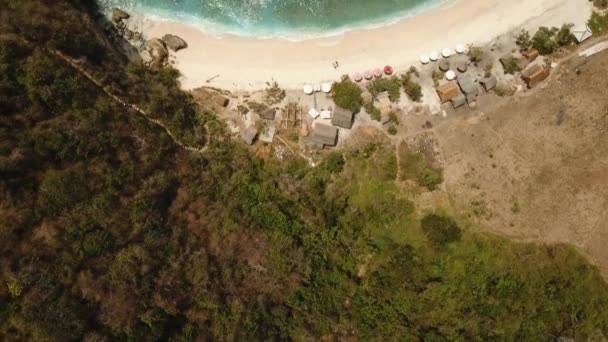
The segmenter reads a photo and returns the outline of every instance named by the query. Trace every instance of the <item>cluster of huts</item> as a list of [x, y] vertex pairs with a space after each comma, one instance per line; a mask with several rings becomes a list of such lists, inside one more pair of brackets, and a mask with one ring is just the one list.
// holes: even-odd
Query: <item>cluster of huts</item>
[[337, 145], [339, 128], [351, 129], [353, 124], [354, 114], [352, 111], [339, 107], [334, 107], [330, 123], [315, 122], [310, 142], [317, 148], [322, 148], [325, 146], [333, 146]]

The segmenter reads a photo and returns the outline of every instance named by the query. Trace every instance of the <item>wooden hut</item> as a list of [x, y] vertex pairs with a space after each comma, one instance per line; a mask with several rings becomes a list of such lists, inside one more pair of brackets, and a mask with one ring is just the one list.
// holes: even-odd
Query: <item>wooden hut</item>
[[531, 49], [523, 53], [528, 62], [529, 63], [533, 62], [538, 58], [540, 54], [538, 50], [536, 49]]
[[457, 108], [465, 104], [466, 102], [466, 98], [464, 94], [460, 93], [459, 95], [451, 99], [450, 101], [453, 107], [453, 108]]
[[472, 78], [470, 75], [464, 75], [460, 77], [459, 76], [458, 83], [460, 87], [460, 88], [464, 94], [468, 97], [473, 96], [477, 96], [479, 93], [479, 88], [477, 84]]
[[436, 90], [441, 101], [441, 103], [444, 103], [456, 97], [461, 94], [461, 93], [457, 84], [456, 81], [450, 81], [438, 86]]
[[537, 64], [533, 64], [522, 72], [522, 78], [527, 84], [528, 88], [532, 88], [544, 80], [548, 77], [550, 73], [550, 69], [548, 67], [544, 67]]
[[331, 123], [336, 126], [348, 129], [352, 128], [353, 120], [353, 112], [343, 108], [339, 107], [334, 107], [333, 115], [331, 119]]
[[335, 146], [337, 142], [338, 128], [326, 124], [316, 123], [314, 127], [313, 133], [311, 139], [312, 143], [316, 145], [320, 148], [322, 148], [325, 146]]
[[496, 87], [497, 83], [497, 78], [494, 76], [490, 76], [492, 77], [484, 78], [480, 79], [479, 82], [485, 90], [485, 91], [489, 91]]

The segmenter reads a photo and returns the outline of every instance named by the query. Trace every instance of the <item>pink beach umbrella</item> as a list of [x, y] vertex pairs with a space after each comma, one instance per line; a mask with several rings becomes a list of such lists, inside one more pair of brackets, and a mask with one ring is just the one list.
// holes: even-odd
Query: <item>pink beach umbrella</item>
[[388, 65], [387, 64], [384, 68], [384, 73], [387, 75], [391, 75], [393, 74], [393, 70], [392, 66]]
[[382, 70], [378, 68], [376, 68], [373, 73], [374, 73], [374, 76], [378, 78], [382, 76], [383, 74]]
[[361, 73], [357, 72], [353, 74], [352, 77], [355, 82], [359, 82], [362, 81], [363, 77]]
[[372, 79], [374, 75], [372, 71], [370, 70], [368, 70], [364, 72], [364, 77], [366, 80], [370, 80]]

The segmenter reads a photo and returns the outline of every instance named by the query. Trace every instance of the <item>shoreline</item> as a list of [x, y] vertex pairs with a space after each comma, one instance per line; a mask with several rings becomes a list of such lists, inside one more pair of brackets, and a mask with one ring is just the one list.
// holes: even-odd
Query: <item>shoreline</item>
[[[420, 55], [448, 47], [453, 49], [458, 44], [485, 44], [520, 27], [533, 28], [540, 26], [560, 26], [565, 23], [581, 24], [586, 22], [592, 10], [592, 3], [580, 0], [513, 0], [507, 3], [499, 0], [449, 0], [436, 7], [412, 17], [403, 18], [394, 24], [371, 29], [355, 29], [338, 36], [316, 38], [300, 41], [291, 41], [277, 38], [265, 39], [228, 35], [219, 37], [185, 24], [164, 20], [138, 19], [137, 28], [148, 38], [161, 37], [165, 34], [176, 34], [188, 42], [189, 48], [171, 54], [174, 65], [182, 74], [182, 88], [188, 90], [203, 86], [209, 86], [234, 91], [254, 91], [266, 88], [266, 82], [277, 81], [283, 89], [297, 89], [308, 83], [313, 84], [338, 80], [343, 74], [350, 74], [390, 64], [398, 72], [412, 65], [419, 65], [418, 59]], [[332, 67], [334, 60], [341, 64], [338, 70]]]
[[291, 42], [302, 42], [310, 40], [338, 37], [351, 32], [357, 31], [377, 29], [396, 24], [400, 22], [424, 13], [445, 6], [455, 0], [432, 0], [432, 3], [418, 5], [410, 9], [382, 18], [378, 18], [367, 21], [356, 22], [349, 25], [345, 25], [326, 30], [293, 31], [273, 32], [258, 32], [257, 36], [251, 32], [243, 32], [230, 26], [211, 22], [207, 22], [203, 19], [189, 15], [178, 15], [173, 17], [169, 14], [159, 10], [142, 8], [132, 9], [130, 13], [138, 17], [144, 16], [148, 21], [155, 22], [159, 22], [178, 23], [198, 30], [207, 35], [213, 36], [219, 39], [228, 37], [263, 40], [283, 40]]

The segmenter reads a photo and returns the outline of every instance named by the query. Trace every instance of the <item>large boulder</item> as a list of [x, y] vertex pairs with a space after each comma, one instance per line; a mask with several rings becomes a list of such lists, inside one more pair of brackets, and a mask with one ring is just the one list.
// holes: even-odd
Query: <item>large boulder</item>
[[179, 50], [187, 48], [188, 46], [187, 42], [178, 36], [170, 34], [167, 34], [162, 37], [163, 41], [169, 49], [170, 49], [177, 52]]
[[112, 13], [112, 21], [116, 24], [120, 23], [123, 20], [129, 19], [130, 18], [130, 14], [118, 8], [113, 8]]
[[156, 38], [151, 39], [147, 40], [145, 45], [145, 49], [149, 54], [152, 60], [151, 65], [154, 66], [163, 66], [167, 62], [169, 54], [166, 46], [164, 42], [160, 39]]

